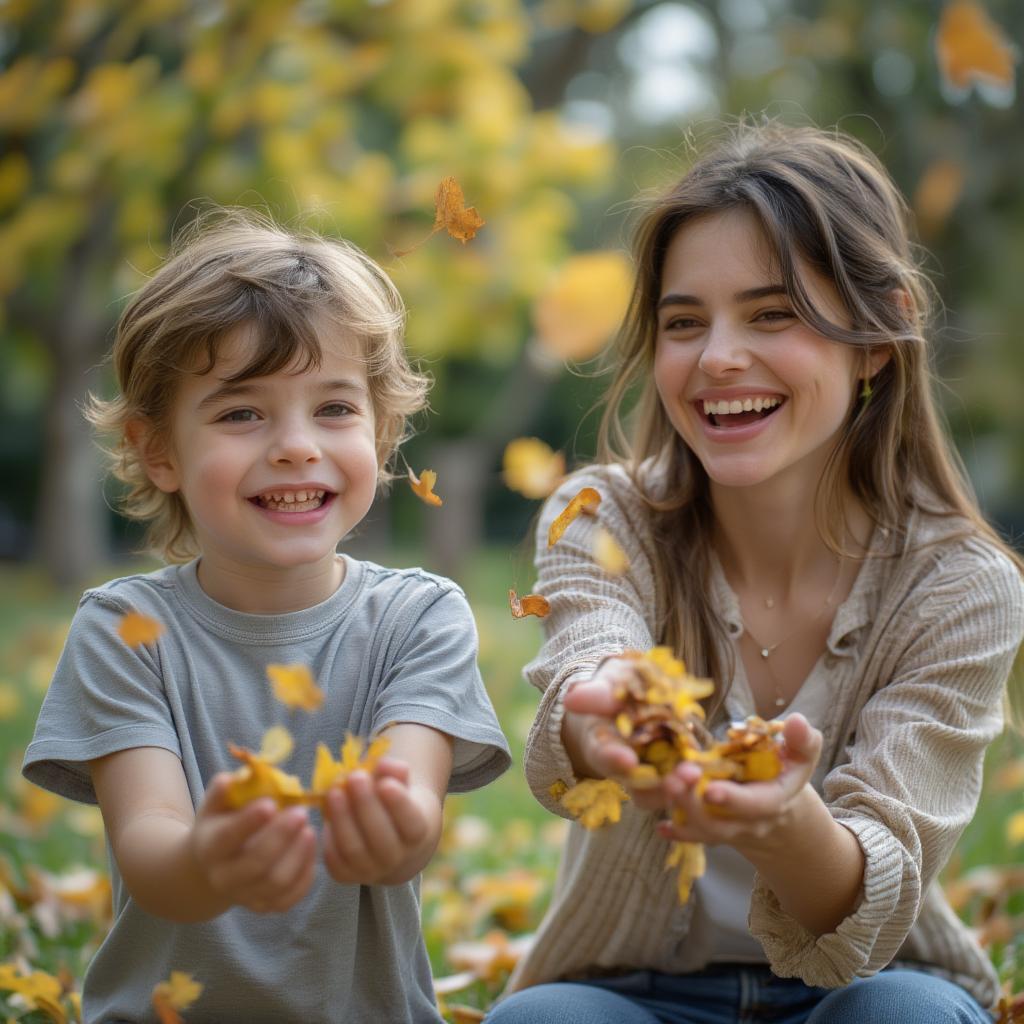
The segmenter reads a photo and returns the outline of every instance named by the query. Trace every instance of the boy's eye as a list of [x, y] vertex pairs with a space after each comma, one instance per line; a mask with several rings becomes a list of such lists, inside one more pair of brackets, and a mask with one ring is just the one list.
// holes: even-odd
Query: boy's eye
[[231, 422], [238, 423], [255, 421], [258, 415], [251, 409], [236, 409], [228, 412], [219, 417], [219, 421], [224, 422]]
[[351, 414], [355, 412], [352, 406], [343, 402], [333, 402], [320, 407], [317, 412], [317, 416], [328, 417], [343, 417]]

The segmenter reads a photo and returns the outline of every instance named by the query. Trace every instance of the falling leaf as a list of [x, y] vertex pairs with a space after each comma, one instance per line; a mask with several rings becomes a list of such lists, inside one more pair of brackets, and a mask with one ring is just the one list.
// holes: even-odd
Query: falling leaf
[[418, 479], [410, 467], [408, 473], [411, 489], [421, 500], [430, 505], [439, 507], [443, 504], [442, 499], [432, 491], [437, 479], [437, 472], [430, 470], [423, 470]]
[[435, 204], [436, 209], [435, 216], [434, 231], [445, 229], [449, 235], [465, 244], [468, 240], [472, 239], [485, 222], [474, 207], [466, 207], [462, 189], [454, 177], [449, 176], [441, 180], [436, 193]]
[[277, 765], [288, 759], [294, 750], [294, 741], [290, 732], [282, 726], [274, 726], [266, 731], [262, 739], [259, 757], [270, 764]]
[[959, 94], [964, 94], [975, 84], [992, 88], [1011, 98], [1014, 87], [1014, 66], [1018, 57], [1015, 47], [1000, 28], [988, 16], [984, 8], [973, 0], [954, 0], [946, 5], [942, 13], [936, 38], [936, 53], [942, 75], [949, 88]]
[[926, 235], [934, 235], [943, 227], [961, 195], [966, 181], [965, 169], [959, 162], [946, 158], [933, 162], [927, 167], [914, 192], [913, 205], [922, 233]]
[[284, 773], [258, 755], [230, 743], [228, 749], [232, 755], [243, 762], [243, 766], [232, 775], [226, 791], [226, 801], [230, 807], [239, 808], [254, 800], [264, 797], [272, 798], [280, 807], [312, 802], [304, 791], [298, 778]]
[[565, 474], [565, 459], [562, 453], [556, 453], [544, 442], [536, 438], [519, 438], [509, 442], [505, 449], [503, 459], [503, 476], [507, 487], [532, 500], [547, 497], [557, 486]]
[[629, 560], [625, 553], [612, 535], [602, 527], [598, 527], [594, 534], [593, 549], [594, 558], [598, 565], [609, 575], [618, 576], [626, 572], [629, 567]]
[[666, 869], [676, 868], [678, 872], [677, 879], [677, 891], [680, 904], [684, 904], [689, 900], [693, 882], [704, 874], [706, 867], [706, 858], [703, 844], [686, 842], [672, 842], [665, 863]]
[[203, 985], [197, 982], [187, 973], [173, 970], [169, 980], [158, 983], [152, 991], [152, 1003], [161, 1024], [183, 1024], [183, 1020], [178, 1011], [187, 1010], [199, 997], [203, 990]]
[[610, 340], [625, 314], [632, 289], [632, 273], [629, 263], [621, 253], [608, 251], [579, 254], [569, 258], [534, 305], [533, 318], [539, 341], [543, 348], [560, 359], [580, 361], [592, 358]]
[[326, 745], [322, 743], [318, 744], [316, 758], [310, 792], [315, 795], [323, 795], [331, 786], [343, 783], [353, 771], [360, 770], [371, 773], [390, 747], [390, 739], [385, 736], [374, 737], [364, 748], [364, 739], [346, 732], [346, 739], [340, 750], [340, 759], [335, 762]]
[[266, 671], [273, 688], [274, 696], [289, 708], [315, 712], [322, 706], [324, 699], [323, 693], [317, 685], [308, 666], [301, 664], [287, 665], [269, 664]]
[[534, 615], [541, 618], [545, 617], [549, 614], [550, 606], [546, 598], [540, 595], [532, 594], [519, 599], [516, 590], [509, 588], [509, 603], [512, 616], [517, 619], [530, 615]]
[[617, 823], [621, 817], [621, 805], [630, 798], [625, 790], [615, 780], [605, 779], [586, 779], [574, 786], [565, 788], [557, 798], [561, 804], [585, 829], [592, 830], [609, 823]]
[[549, 528], [548, 541], [548, 548], [552, 547], [562, 536], [568, 527], [580, 514], [593, 515], [601, 501], [601, 496], [594, 488], [584, 487], [570, 500], [563, 511], [558, 515]]
[[151, 617], [135, 612], [129, 612], [122, 617], [118, 626], [118, 632], [122, 640], [130, 646], [134, 647], [154, 642], [164, 631], [163, 625]]
[[1006, 833], [1008, 842], [1012, 845], [1017, 845], [1024, 842], [1024, 811], [1018, 811], [1010, 816], [1006, 824]]

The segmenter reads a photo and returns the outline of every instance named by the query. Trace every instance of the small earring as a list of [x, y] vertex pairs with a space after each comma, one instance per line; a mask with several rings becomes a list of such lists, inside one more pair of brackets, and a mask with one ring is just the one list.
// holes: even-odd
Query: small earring
[[870, 382], [870, 378], [866, 377], [863, 380], [863, 385], [860, 393], [860, 397], [864, 405], [868, 404], [873, 394], [873, 390]]

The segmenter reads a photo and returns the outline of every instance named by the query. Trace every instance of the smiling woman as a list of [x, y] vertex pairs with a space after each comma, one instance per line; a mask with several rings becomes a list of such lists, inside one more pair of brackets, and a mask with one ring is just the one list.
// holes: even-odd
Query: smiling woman
[[[927, 292], [912, 256], [905, 204], [876, 157], [842, 134], [767, 124], [736, 128], [645, 210], [633, 242], [636, 279], [601, 429], [600, 463], [574, 475], [551, 497], [538, 525], [536, 591], [550, 602], [544, 647], [524, 672], [543, 695], [527, 745], [525, 768], [533, 793], [553, 813], [566, 814], [551, 792], [583, 778], [613, 778], [632, 792], [620, 823], [606, 833], [573, 830], [546, 919], [512, 979], [513, 994], [492, 1012], [493, 1024], [703, 1021], [728, 1024], [767, 1012], [798, 1024], [888, 1020], [982, 1024], [1000, 992], [991, 963], [945, 903], [935, 879], [977, 806], [984, 749], [1001, 729], [1001, 695], [1024, 630], [1024, 565], [984, 521], [938, 418], [927, 362]], [[783, 772], [773, 781], [739, 783], [704, 776], [699, 763], [683, 761], [650, 786], [632, 785], [638, 754], [622, 740], [616, 724], [637, 669], [628, 652], [664, 644], [716, 687], [705, 708], [708, 728], [719, 738], [748, 715], [783, 718]], [[669, 841], [707, 845], [707, 870], [681, 906], [664, 866]], [[550, 548], [547, 529], [567, 500], [585, 485], [601, 495], [593, 514]], [[612, 575], [596, 565], [591, 551], [598, 531], [611, 534], [628, 557], [628, 570]]]

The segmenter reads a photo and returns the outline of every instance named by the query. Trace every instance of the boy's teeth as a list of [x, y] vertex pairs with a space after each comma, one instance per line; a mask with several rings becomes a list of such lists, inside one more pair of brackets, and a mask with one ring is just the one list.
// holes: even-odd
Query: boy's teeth
[[326, 492], [322, 490], [303, 490], [299, 491], [279, 492], [266, 493], [258, 498], [259, 503], [264, 507], [279, 510], [286, 506], [289, 511], [306, 511], [320, 506], [323, 502]]

